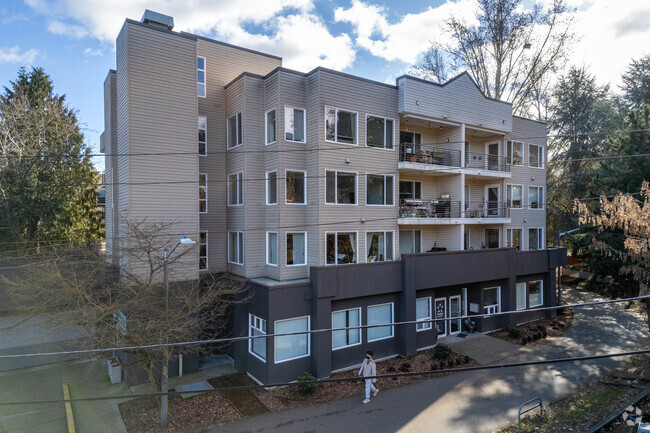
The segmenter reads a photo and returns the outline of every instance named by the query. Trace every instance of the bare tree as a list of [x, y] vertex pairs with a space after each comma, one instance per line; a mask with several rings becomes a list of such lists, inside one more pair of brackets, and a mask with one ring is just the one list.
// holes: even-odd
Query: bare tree
[[[161, 277], [164, 267], [164, 249], [174, 246], [168, 233], [173, 233], [173, 223], [152, 223], [145, 220], [122, 222], [127, 229], [124, 236], [130, 240], [121, 251], [131, 260], [138, 260], [149, 271], [135, 273], [110, 265], [104, 255], [90, 248], [82, 247], [51, 252], [47, 260], [33, 267], [29, 277], [11, 283], [13, 296], [29, 316], [52, 312], [52, 319], [62, 324], [81, 325], [88, 334], [88, 346], [94, 348], [135, 346], [213, 338], [225, 331], [231, 306], [235, 303], [249, 301], [244, 280], [228, 274], [216, 275], [206, 274], [200, 280], [178, 282], [171, 285], [167, 299]], [[163, 367], [167, 366], [175, 352], [173, 346], [153, 349], [136, 349], [127, 351], [146, 372], [151, 382], [160, 390]], [[187, 247], [168, 259], [171, 276], [183, 265], [182, 257], [190, 251], [191, 247]], [[126, 318], [125, 329], [119, 327], [115, 320], [122, 315]], [[215, 347], [192, 346], [191, 350], [206, 351]]]
[[620, 194], [611, 200], [601, 196], [600, 203], [600, 212], [596, 213], [589, 208], [586, 203], [575, 200], [575, 210], [579, 214], [581, 224], [591, 224], [597, 227], [600, 232], [607, 230], [621, 230], [625, 236], [624, 249], [616, 248], [609, 244], [593, 239], [594, 247], [613, 259], [623, 263], [620, 273], [630, 275], [639, 283], [642, 295], [650, 294], [647, 287], [650, 283], [650, 235], [650, 186], [648, 181], [644, 181], [641, 189], [642, 203], [629, 194]]
[[[564, 0], [554, 0], [548, 8], [536, 3], [530, 10], [524, 8], [521, 0], [478, 0], [477, 25], [472, 24], [461, 18], [453, 16], [446, 21], [444, 31], [453, 43], [445, 43], [434, 40], [428, 52], [424, 54], [422, 62], [416, 66], [415, 72], [439, 82], [446, 81], [448, 74], [467, 70], [481, 90], [489, 97], [512, 102], [515, 114], [530, 115], [536, 111], [539, 119], [543, 111], [536, 107], [547, 95], [544, 77], [557, 71], [564, 63], [570, 52], [570, 45], [577, 37], [573, 30], [574, 14], [567, 7]], [[538, 102], [531, 102], [538, 98]]]

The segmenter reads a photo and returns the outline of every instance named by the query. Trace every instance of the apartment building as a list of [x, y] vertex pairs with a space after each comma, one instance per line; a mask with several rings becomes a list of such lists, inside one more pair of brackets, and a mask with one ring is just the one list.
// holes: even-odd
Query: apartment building
[[[119, 252], [129, 237], [125, 232], [124, 218], [176, 222], [172, 236], [187, 235], [200, 244], [176, 265], [175, 279], [196, 279], [204, 272], [229, 272], [249, 279], [254, 300], [235, 308], [233, 335], [262, 335], [338, 327], [339, 331], [256, 339], [234, 344], [229, 350], [237, 368], [262, 383], [291, 380], [306, 369], [320, 378], [353, 365], [370, 349], [379, 357], [410, 354], [435, 344], [438, 338], [463, 332], [467, 324], [456, 317], [522, 310], [515, 316], [475, 317], [478, 330], [484, 332], [544, 316], [537, 308], [555, 303], [555, 269], [566, 263], [566, 250], [545, 248], [546, 124], [512, 115], [512, 104], [485, 97], [466, 72], [441, 85], [404, 75], [390, 85], [322, 68], [305, 73], [283, 68], [280, 58], [187, 33], [173, 31], [173, 18], [147, 11], [140, 22], [127, 19], [116, 41], [116, 67], [105, 80], [105, 130], [100, 143], [106, 155], [106, 211], [107, 253], [113, 262], [137, 272], [137, 265]], [[403, 321], [422, 321], [405, 327], [391, 324]], [[385, 324], [380, 327], [358, 329], [354, 326]]]

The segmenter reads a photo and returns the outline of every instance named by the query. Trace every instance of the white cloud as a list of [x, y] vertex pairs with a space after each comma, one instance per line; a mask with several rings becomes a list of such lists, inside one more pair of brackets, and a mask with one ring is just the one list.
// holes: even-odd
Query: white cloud
[[0, 64], [7, 63], [16, 63], [20, 64], [24, 66], [29, 66], [33, 64], [36, 57], [39, 53], [39, 51], [35, 49], [30, 49], [21, 53], [18, 45], [13, 47], [0, 47]]
[[101, 49], [95, 49], [87, 48], [84, 50], [84, 54], [90, 56], [103, 56]]
[[283, 57], [285, 67], [305, 71], [321, 66], [339, 70], [349, 67], [354, 60], [355, 54], [352, 42], [348, 35], [333, 36], [322, 21], [316, 16], [309, 14], [301, 14], [278, 18], [271, 36], [253, 34], [243, 31], [238, 25], [220, 29], [217, 34], [234, 44], [250, 47], [266, 52], [270, 52]]
[[415, 63], [419, 55], [426, 50], [435, 39], [443, 43], [447, 42], [446, 37], [441, 31], [445, 21], [452, 13], [456, 16], [472, 22], [475, 18], [476, 4], [475, 0], [459, 0], [455, 2], [449, 1], [435, 8], [431, 7], [420, 13], [408, 14], [402, 16], [399, 22], [393, 24], [388, 22], [386, 17], [388, 12], [385, 7], [365, 3], [359, 0], [353, 0], [351, 8], [345, 9], [340, 7], [335, 10], [335, 20], [339, 22], [348, 22], [353, 26], [356, 37], [355, 43], [359, 46], [368, 50], [372, 54], [390, 61], [399, 60], [411, 64]]
[[618, 91], [617, 85], [621, 82], [620, 77], [627, 67], [632, 59], [637, 59], [646, 54], [650, 53], [650, 47], [647, 43], [650, 38], [650, 5], [646, 2], [640, 2], [636, 0], [618, 0], [614, 3], [610, 0], [585, 1], [579, 8], [577, 15], [577, 31], [583, 35], [582, 40], [577, 43], [574, 48], [573, 64], [580, 66], [585, 65], [598, 79], [602, 83], [612, 83], [614, 91]]
[[[283, 56], [286, 66], [302, 69], [310, 69], [319, 65], [342, 69], [350, 65], [354, 59], [354, 51], [348, 35], [332, 35], [320, 18], [313, 14], [313, 0], [248, 0], [244, 3], [239, 1], [194, 0], [190, 3], [165, 0], [25, 0], [27, 4], [39, 13], [52, 17], [48, 25], [48, 31], [74, 38], [92, 37], [104, 42], [113, 43], [126, 17], [140, 20], [145, 9], [150, 9], [173, 17], [176, 31], [182, 30], [207, 35], [214, 35], [227, 42]], [[262, 27], [262, 31], [246, 31], [248, 25]]]

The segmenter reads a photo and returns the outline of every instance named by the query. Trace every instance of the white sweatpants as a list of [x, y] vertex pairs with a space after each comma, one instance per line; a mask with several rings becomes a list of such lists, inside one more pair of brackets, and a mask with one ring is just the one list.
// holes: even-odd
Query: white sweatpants
[[373, 379], [365, 379], [365, 398], [368, 399], [370, 398], [370, 393], [371, 391], [375, 391], [376, 389], [372, 383]]

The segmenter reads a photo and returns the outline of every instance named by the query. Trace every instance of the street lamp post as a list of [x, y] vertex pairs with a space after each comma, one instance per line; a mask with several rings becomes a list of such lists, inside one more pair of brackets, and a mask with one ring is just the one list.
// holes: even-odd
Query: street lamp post
[[[164, 259], [163, 263], [165, 298], [165, 312], [167, 317], [169, 311], [169, 291], [168, 268], [168, 259], [178, 246], [182, 244], [185, 245], [191, 245], [196, 243], [185, 236], [170, 250], [167, 248], [164, 249]], [[168, 388], [168, 357], [165, 355], [165, 364], [163, 368], [162, 382], [161, 385], [162, 390], [161, 401], [161, 426], [166, 428], [168, 413], [168, 394], [167, 396]]]

